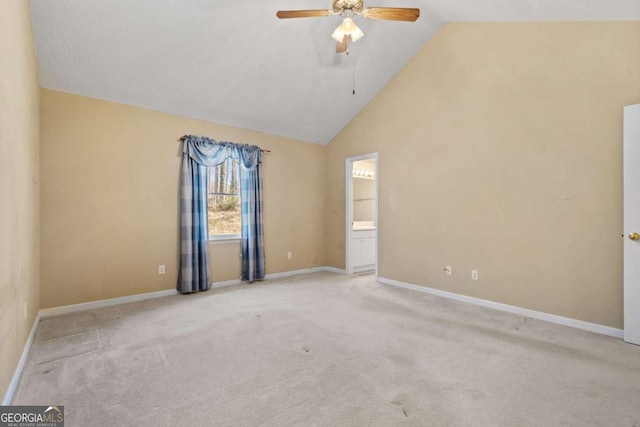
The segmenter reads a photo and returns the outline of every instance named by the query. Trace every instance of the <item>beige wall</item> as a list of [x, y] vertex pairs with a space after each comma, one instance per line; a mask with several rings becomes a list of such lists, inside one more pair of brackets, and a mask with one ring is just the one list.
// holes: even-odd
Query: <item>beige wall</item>
[[[379, 184], [380, 276], [620, 328], [622, 323], [622, 106], [640, 102], [640, 22], [613, 23], [448, 23], [328, 146], [328, 264], [344, 267], [344, 158], [379, 151]], [[470, 281], [470, 269], [479, 269], [480, 281]], [[444, 265], [453, 265], [453, 277], [443, 275]]]
[[[178, 262], [178, 190], [181, 144], [176, 140], [184, 134], [205, 135], [221, 141], [225, 140], [258, 145], [273, 152], [266, 155], [263, 169], [266, 266], [267, 274], [325, 265], [323, 242], [325, 191], [326, 147], [261, 133], [171, 115], [135, 107], [42, 89], [41, 93], [42, 183], [42, 308], [175, 288]], [[239, 243], [212, 245], [213, 281], [237, 279], [240, 275]], [[166, 276], [157, 274], [159, 264], [166, 264]], [[293, 259], [287, 259], [287, 251], [293, 251]]]
[[[0, 394], [1, 399], [9, 384], [39, 308], [39, 138], [38, 111], [39, 94], [37, 69], [28, 2], [20, 0], [2, 0], [0, 4]], [[26, 303], [26, 315], [24, 309]]]

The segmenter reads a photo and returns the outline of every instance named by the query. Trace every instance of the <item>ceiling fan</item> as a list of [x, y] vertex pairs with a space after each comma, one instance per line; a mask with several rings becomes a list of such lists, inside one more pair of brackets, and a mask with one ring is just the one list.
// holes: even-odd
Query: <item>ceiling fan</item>
[[337, 42], [336, 53], [348, 52], [349, 42], [349, 38], [353, 42], [357, 41], [365, 35], [354, 22], [353, 19], [356, 15], [371, 19], [402, 21], [413, 22], [417, 20], [420, 15], [420, 9], [414, 8], [364, 7], [363, 0], [333, 0], [333, 5], [332, 9], [328, 9], [277, 11], [276, 16], [281, 19], [294, 18], [319, 17], [337, 15], [343, 17], [343, 21], [339, 27], [335, 30], [332, 36]]

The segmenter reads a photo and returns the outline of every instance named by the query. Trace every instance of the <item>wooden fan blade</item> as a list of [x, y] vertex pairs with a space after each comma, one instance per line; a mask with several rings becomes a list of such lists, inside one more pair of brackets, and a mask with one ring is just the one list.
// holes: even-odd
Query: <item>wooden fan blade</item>
[[329, 16], [333, 14], [331, 10], [291, 10], [289, 11], [277, 11], [276, 16], [281, 19], [294, 18], [317, 17]]
[[336, 49], [336, 53], [342, 53], [347, 51], [348, 47], [348, 41], [349, 37], [348, 35], [344, 35], [342, 41], [337, 43]]
[[374, 7], [364, 9], [363, 14], [366, 18], [373, 19], [389, 20], [413, 22], [417, 20], [420, 15], [420, 10], [416, 8], [396, 8]]

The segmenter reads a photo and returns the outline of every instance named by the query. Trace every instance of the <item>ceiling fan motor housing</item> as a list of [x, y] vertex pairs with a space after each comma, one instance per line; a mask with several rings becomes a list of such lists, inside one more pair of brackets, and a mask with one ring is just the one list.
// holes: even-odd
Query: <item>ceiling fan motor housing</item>
[[341, 13], [345, 10], [350, 10], [356, 13], [362, 12], [363, 6], [363, 0], [334, 0], [333, 5], [333, 12], [337, 14]]

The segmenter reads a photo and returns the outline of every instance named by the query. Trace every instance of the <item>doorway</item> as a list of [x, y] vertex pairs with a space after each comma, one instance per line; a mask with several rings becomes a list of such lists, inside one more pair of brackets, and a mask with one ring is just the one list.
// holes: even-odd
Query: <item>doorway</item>
[[378, 275], [378, 231], [379, 227], [378, 214], [378, 184], [379, 180], [378, 165], [378, 152], [365, 155], [347, 158], [345, 170], [346, 192], [345, 190], [346, 218], [345, 231], [346, 272], [350, 274], [364, 272], [375, 272], [376, 279]]

